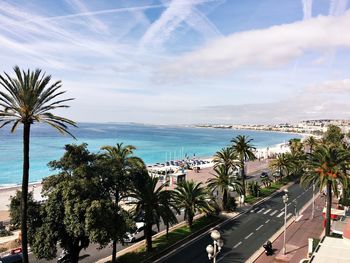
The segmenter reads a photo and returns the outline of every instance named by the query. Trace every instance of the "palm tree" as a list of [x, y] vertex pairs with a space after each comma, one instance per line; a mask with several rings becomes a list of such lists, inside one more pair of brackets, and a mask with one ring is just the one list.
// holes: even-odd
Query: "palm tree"
[[243, 190], [242, 194], [245, 196], [246, 190], [245, 179], [246, 181], [245, 168], [245, 162], [248, 161], [255, 160], [256, 158], [253, 151], [257, 149], [254, 146], [250, 144], [253, 139], [249, 139], [249, 137], [244, 135], [238, 135], [237, 137], [232, 139], [231, 142], [233, 143], [232, 147], [234, 152], [238, 157], [240, 164], [241, 173]]
[[169, 200], [169, 195], [172, 196], [172, 192], [164, 191], [163, 189], [165, 185], [163, 184], [157, 188], [158, 178], [149, 176], [148, 172], [145, 168], [135, 173], [133, 185], [130, 189], [128, 195], [128, 196], [136, 201], [130, 201], [129, 204], [135, 205], [135, 213], [138, 214], [142, 212], [144, 213], [145, 227], [144, 231], [146, 239], [146, 248], [149, 253], [152, 249], [152, 226], [155, 222], [158, 226], [161, 218], [163, 222], [167, 222], [171, 223], [177, 219], [176, 218], [173, 210], [177, 211], [176, 210], [173, 202], [169, 202], [164, 200]]
[[309, 148], [309, 153], [312, 154], [313, 150], [318, 143], [317, 139], [313, 136], [309, 136], [305, 141], [305, 143]]
[[223, 165], [228, 169], [236, 169], [237, 164], [237, 156], [233, 150], [232, 147], [226, 147], [224, 148], [223, 148], [219, 151], [215, 153], [213, 160], [214, 164], [214, 166], [218, 166]]
[[350, 158], [349, 153], [341, 149], [333, 147], [329, 145], [322, 145], [317, 147], [311, 157], [308, 164], [308, 171], [303, 176], [301, 180], [301, 184], [308, 186], [314, 184], [320, 188], [320, 192], [325, 186], [327, 189], [327, 199], [326, 222], [326, 235], [329, 236], [330, 234], [330, 222], [331, 214], [332, 194], [332, 190], [337, 197], [338, 195], [338, 183], [342, 184], [346, 189], [348, 186], [348, 180], [346, 172], [343, 168], [345, 164], [349, 162]]
[[206, 199], [208, 195], [205, 189], [202, 185], [202, 183], [197, 183], [192, 180], [186, 181], [179, 183], [175, 189], [175, 193], [174, 197], [178, 208], [181, 209], [183, 208], [185, 211], [184, 218], [187, 222], [189, 227], [192, 228], [193, 223], [193, 219], [197, 211], [198, 212], [208, 212], [212, 211], [212, 207], [209, 204]]
[[289, 145], [291, 152], [293, 155], [297, 155], [301, 153], [303, 148], [303, 143], [302, 145], [301, 139], [297, 138], [294, 138], [289, 140]]
[[288, 176], [293, 166], [293, 161], [291, 157], [291, 154], [286, 153], [282, 153], [277, 155], [276, 159], [272, 160], [270, 164], [270, 167], [274, 170], [278, 171], [280, 175], [280, 179], [281, 178], [284, 176]]
[[[161, 207], [160, 212], [161, 210], [161, 215], [160, 215], [166, 228], [166, 236], [168, 239], [169, 227], [169, 226], [178, 223], [178, 221], [173, 211], [174, 211], [178, 214], [182, 213], [181, 212], [177, 207], [174, 198], [174, 192], [170, 190], [165, 190], [161, 192], [163, 193], [160, 197], [160, 203]], [[169, 210], [168, 207], [172, 207]]]
[[212, 191], [219, 190], [222, 194], [222, 207], [225, 211], [226, 210], [228, 209], [227, 205], [230, 191], [234, 191], [240, 193], [242, 192], [242, 187], [241, 183], [233, 178], [233, 174], [232, 170], [228, 170], [225, 166], [226, 165], [221, 165], [214, 167], [215, 175], [214, 173], [214, 178], [212, 178], [208, 179], [207, 184], [208, 188]]
[[29, 159], [30, 131], [31, 125], [36, 122], [49, 124], [63, 134], [68, 134], [75, 138], [68, 130], [67, 125], [76, 126], [74, 122], [68, 119], [51, 114], [51, 110], [59, 108], [66, 108], [70, 106], [64, 105], [64, 103], [73, 99], [63, 99], [59, 100], [55, 99], [66, 92], [61, 90], [61, 80], [50, 84], [51, 76], [44, 73], [42, 74], [40, 69], [33, 70], [21, 71], [18, 66], [14, 66], [15, 77], [10, 76], [4, 72], [4, 75], [0, 75], [0, 84], [6, 91], [0, 91], [0, 104], [3, 108], [0, 112], [0, 128], [8, 124], [12, 124], [11, 132], [15, 132], [16, 128], [21, 124], [23, 125], [23, 168], [22, 187], [21, 210], [21, 224], [22, 240], [23, 262], [28, 263], [28, 252], [27, 245], [28, 241], [27, 232], [27, 209], [29, 173]]
[[[134, 146], [130, 145], [123, 146], [123, 143], [117, 143], [116, 146], [104, 146], [100, 149], [104, 151], [103, 157], [109, 164], [109, 167], [112, 167], [108, 170], [107, 179], [103, 181], [108, 184], [107, 189], [110, 189], [111, 194], [114, 196], [114, 201], [117, 205], [120, 202], [121, 196], [125, 196], [128, 184], [130, 184], [130, 175], [133, 169], [136, 169], [145, 167], [144, 163], [140, 157], [133, 156], [133, 152], [136, 148]], [[117, 244], [117, 238], [114, 238], [112, 245], [112, 263], [116, 262]]]

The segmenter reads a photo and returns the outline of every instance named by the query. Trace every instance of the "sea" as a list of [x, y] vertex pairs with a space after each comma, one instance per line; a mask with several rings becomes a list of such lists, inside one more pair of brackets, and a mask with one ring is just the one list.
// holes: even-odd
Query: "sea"
[[[113, 145], [117, 143], [130, 144], [136, 147], [135, 155], [142, 158], [148, 165], [165, 162], [165, 161], [182, 159], [186, 156], [190, 158], [198, 158], [211, 157], [223, 147], [230, 145], [230, 140], [238, 135], [245, 135], [252, 139], [252, 144], [257, 148], [264, 148], [285, 142], [292, 138], [300, 138], [301, 136], [296, 134], [261, 131], [205, 128], [177, 126], [153, 125], [122, 123], [79, 123], [77, 128], [69, 129], [76, 136], [76, 140], [69, 136], [64, 136], [50, 126], [41, 124], [34, 124], [31, 128], [30, 155], [30, 182], [39, 182], [45, 177], [56, 173], [48, 168], [47, 163], [53, 160], [57, 160], [64, 154], [64, 145], [87, 143], [90, 152], [99, 152], [102, 146]], [[0, 187], [6, 187], [20, 184], [22, 175], [22, 129], [18, 128], [14, 133], [10, 133], [10, 127], [0, 128]]]

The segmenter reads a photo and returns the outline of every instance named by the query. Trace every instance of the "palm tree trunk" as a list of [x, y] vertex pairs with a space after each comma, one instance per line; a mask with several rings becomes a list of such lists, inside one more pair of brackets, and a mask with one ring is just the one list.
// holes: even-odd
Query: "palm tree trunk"
[[[112, 263], [115, 263], [116, 262], [117, 246], [117, 241], [118, 240], [114, 239], [112, 245]], [[117, 214], [119, 209], [119, 206], [118, 208], [119, 196], [119, 191], [116, 191], [115, 194], [115, 202], [117, 205]]]
[[227, 208], [227, 189], [224, 189], [223, 193], [223, 197], [222, 202], [223, 210], [226, 210]]
[[145, 231], [146, 239], [146, 248], [147, 252], [153, 251], [152, 250], [152, 224], [148, 223], [146, 223]]
[[332, 195], [332, 181], [328, 181], [327, 184], [327, 202], [326, 219], [326, 230], [325, 232], [326, 236], [330, 236], [331, 217], [331, 213]]
[[246, 180], [245, 176], [245, 172], [244, 161], [241, 162], [241, 166], [242, 172], [241, 170], [242, 177], [242, 181], [243, 191], [242, 191], [244, 198], [246, 194], [246, 187], [245, 180]]
[[27, 228], [27, 217], [28, 203], [27, 205], [28, 197], [28, 193], [29, 171], [29, 154], [30, 132], [30, 123], [24, 123], [23, 136], [23, 170], [22, 185], [21, 208], [21, 241], [22, 247], [23, 263], [29, 263], [28, 254], [28, 246], [27, 248], [28, 243]]
[[115, 240], [113, 240], [112, 247], [112, 263], [115, 263], [116, 262], [117, 246], [117, 241]]

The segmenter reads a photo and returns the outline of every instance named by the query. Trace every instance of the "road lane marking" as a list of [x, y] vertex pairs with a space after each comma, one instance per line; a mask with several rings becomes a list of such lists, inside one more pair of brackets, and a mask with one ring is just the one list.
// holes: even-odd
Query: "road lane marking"
[[263, 208], [261, 209], [256, 213], [259, 213], [263, 211], [265, 209]]
[[259, 208], [257, 207], [251, 210], [250, 211], [252, 214], [254, 212]]
[[251, 233], [247, 236], [244, 238], [247, 239], [254, 234], [252, 233], [254, 232]]
[[266, 224], [271, 220], [269, 219], [265, 221]]
[[271, 211], [271, 209], [269, 209], [267, 210], [262, 214], [266, 214]]
[[285, 212], [281, 212], [281, 213], [277, 215], [278, 218], [282, 216], [284, 213]]
[[288, 219], [291, 215], [292, 217], [292, 213], [289, 213], [287, 216]]
[[235, 249], [236, 248], [242, 244], [241, 240], [240, 242], [236, 244], [233, 248]]
[[276, 210], [269, 215], [272, 216], [278, 212], [278, 210]]
[[260, 225], [257, 229], [256, 227], [256, 231], [257, 231], [264, 226], [262, 225]]

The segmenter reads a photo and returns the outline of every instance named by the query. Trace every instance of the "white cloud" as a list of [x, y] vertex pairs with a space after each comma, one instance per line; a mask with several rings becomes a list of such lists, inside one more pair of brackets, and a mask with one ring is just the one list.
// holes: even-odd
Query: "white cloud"
[[167, 8], [155, 22], [150, 26], [141, 39], [140, 44], [143, 47], [147, 46], [156, 48], [161, 46], [164, 43], [171, 38], [172, 34], [175, 30], [179, 28], [182, 23], [186, 22], [189, 26], [198, 31], [205, 36], [216, 37], [221, 35], [218, 29], [201, 13], [195, 8], [196, 6], [204, 3], [214, 1], [212, 0], [172, 0]]
[[311, 19], [294, 23], [275, 26], [265, 29], [247, 31], [233, 34], [221, 39], [215, 40], [201, 48], [190, 53], [186, 54], [160, 69], [157, 75], [166, 81], [200, 77], [216, 76], [219, 74], [232, 72], [240, 68], [249, 66], [256, 67], [274, 67], [283, 65], [289, 62], [293, 59], [297, 58], [309, 51], [322, 51], [340, 47], [346, 48], [350, 48], [350, 36], [349, 32], [350, 24], [350, 12], [346, 12], [345, 15], [337, 17], [327, 17], [321, 16]]

